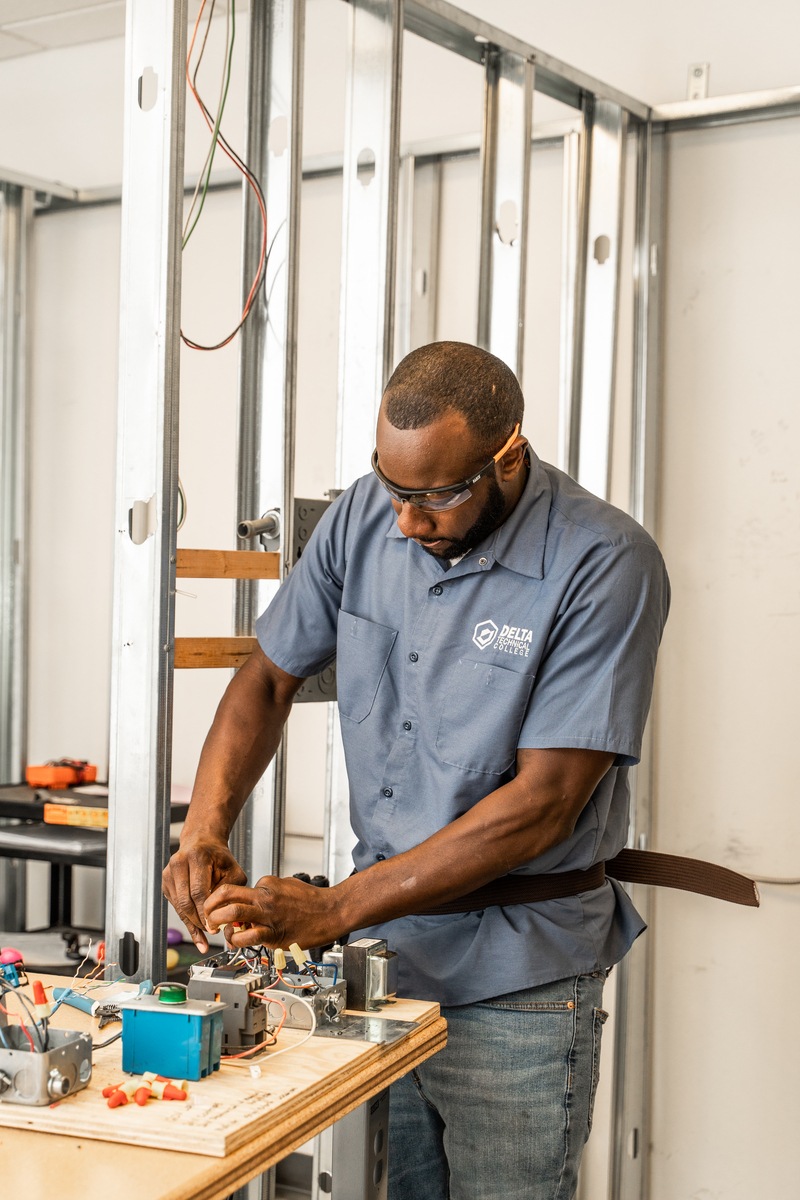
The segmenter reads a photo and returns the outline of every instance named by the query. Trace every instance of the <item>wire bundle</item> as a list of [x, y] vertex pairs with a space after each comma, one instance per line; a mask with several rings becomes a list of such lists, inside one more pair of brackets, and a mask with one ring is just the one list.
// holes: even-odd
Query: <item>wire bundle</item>
[[255, 195], [262, 221], [262, 235], [258, 266], [244, 305], [240, 321], [228, 335], [215, 344], [205, 345], [190, 338], [181, 329], [181, 339], [189, 348], [207, 351], [217, 350], [230, 343], [244, 324], [250, 314], [257, 295], [265, 280], [268, 259], [267, 244], [267, 213], [263, 191], [253, 171], [230, 145], [220, 130], [231, 78], [233, 49], [235, 40], [235, 2], [227, 0], [225, 64], [215, 118], [199, 94], [197, 83], [197, 75], [204, 55], [217, 0], [209, 0], [205, 31], [194, 68], [190, 64], [208, 0], [202, 0], [192, 35], [186, 62], [186, 78], [189, 89], [197, 103], [212, 135], [208, 153], [196, 187], [186, 219], [183, 232], [182, 248], [185, 249], [200, 219], [209, 187], [212, 167], [218, 145], [241, 173]]

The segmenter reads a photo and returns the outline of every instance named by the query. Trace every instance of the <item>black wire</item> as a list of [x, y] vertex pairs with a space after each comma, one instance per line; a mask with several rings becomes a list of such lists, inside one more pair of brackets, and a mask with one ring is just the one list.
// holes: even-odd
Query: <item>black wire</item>
[[93, 1043], [92, 1048], [92, 1054], [96, 1050], [107, 1047], [108, 1046], [117, 1040], [122, 1037], [122, 1031], [120, 1031], [101, 1043]]

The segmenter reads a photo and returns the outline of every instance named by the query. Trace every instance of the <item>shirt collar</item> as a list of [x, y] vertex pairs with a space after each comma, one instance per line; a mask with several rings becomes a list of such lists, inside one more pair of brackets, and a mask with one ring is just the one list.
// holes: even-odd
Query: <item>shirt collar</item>
[[[544, 556], [552, 496], [550, 481], [537, 455], [528, 445], [527, 451], [529, 462], [528, 478], [519, 501], [509, 516], [480, 547], [488, 557], [509, 569], [532, 578], [543, 579]], [[386, 537], [407, 540], [398, 528], [395, 515], [392, 510]], [[480, 557], [476, 548], [452, 570], [466, 569], [470, 563]]]

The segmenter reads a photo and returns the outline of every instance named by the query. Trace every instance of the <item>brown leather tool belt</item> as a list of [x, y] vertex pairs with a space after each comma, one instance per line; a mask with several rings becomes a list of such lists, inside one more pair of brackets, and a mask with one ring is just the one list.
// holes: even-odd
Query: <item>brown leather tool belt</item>
[[705, 861], [650, 851], [624, 849], [612, 860], [596, 864], [587, 870], [577, 870], [538, 875], [513, 874], [499, 878], [459, 898], [422, 911], [419, 915], [441, 915], [481, 910], [487, 907], [536, 902], [568, 897], [600, 887], [608, 877], [624, 882], [676, 888], [752, 907], [759, 907], [759, 893], [754, 881], [729, 869]]

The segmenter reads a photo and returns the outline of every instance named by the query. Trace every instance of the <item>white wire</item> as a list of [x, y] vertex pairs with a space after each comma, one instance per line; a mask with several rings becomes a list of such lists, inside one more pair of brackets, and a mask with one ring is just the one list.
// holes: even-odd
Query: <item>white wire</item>
[[785, 878], [779, 877], [755, 876], [749, 876], [754, 882], [758, 883], [778, 885], [789, 886], [796, 886], [800, 885], [800, 878], [786, 877]]
[[[292, 995], [291, 999], [302, 1004], [308, 1009], [311, 1019], [312, 1024], [310, 1029], [302, 1040], [296, 1043], [284, 1047], [271, 1053], [267, 1053], [266, 1057], [261, 1065], [268, 1065], [280, 1054], [299, 1049], [314, 1035], [317, 1024], [316, 1016], [313, 1007], [304, 999], [298, 995]], [[270, 998], [265, 998], [268, 1002]]]

